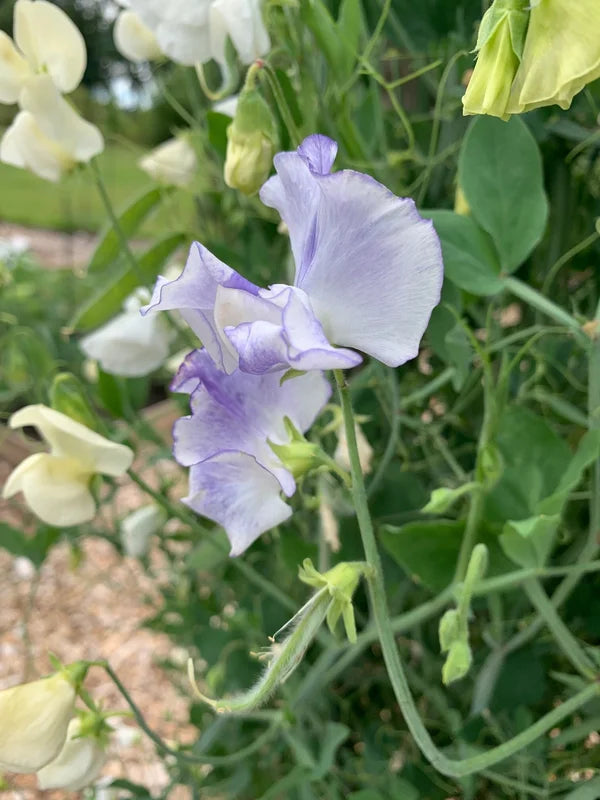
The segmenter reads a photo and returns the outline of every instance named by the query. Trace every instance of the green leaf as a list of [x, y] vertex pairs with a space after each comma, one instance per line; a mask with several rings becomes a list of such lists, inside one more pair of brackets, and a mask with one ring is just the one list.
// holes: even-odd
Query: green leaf
[[311, 777], [314, 780], [321, 780], [330, 772], [334, 764], [337, 751], [343, 742], [347, 739], [350, 734], [350, 728], [343, 724], [335, 722], [327, 722], [323, 733], [321, 734], [319, 742], [319, 758], [317, 766]]
[[455, 367], [455, 373], [452, 379], [452, 384], [455, 391], [459, 391], [465, 383], [470, 371], [473, 355], [473, 347], [462, 325], [457, 320], [454, 325], [446, 334], [444, 340], [445, 349], [448, 357], [448, 363]]
[[207, 572], [211, 572], [222, 563], [227, 560], [231, 546], [224, 531], [220, 529], [216, 529], [210, 540], [204, 539], [190, 552], [185, 561], [187, 568], [196, 569]]
[[507, 122], [488, 116], [479, 116], [472, 122], [464, 139], [459, 159], [458, 179], [474, 218], [491, 236], [498, 250], [502, 270], [511, 273], [523, 263], [542, 237], [547, 221], [548, 205], [544, 190], [541, 156], [536, 142], [526, 125], [519, 117], [514, 116]]
[[163, 238], [137, 258], [137, 270], [129, 265], [113, 282], [99, 290], [76, 314], [70, 324], [71, 328], [82, 332], [97, 328], [119, 312], [125, 299], [138, 287], [149, 285], [154, 281], [162, 267], [175, 250], [186, 240], [186, 235], [182, 233], [176, 233]]
[[597, 800], [600, 796], [600, 776], [596, 776], [562, 797], [562, 800]]
[[206, 112], [206, 119], [209, 142], [224, 162], [226, 156], [227, 142], [227, 130], [232, 121], [230, 116], [211, 110]]
[[[384, 548], [412, 579], [423, 584], [435, 593], [447, 587], [453, 578], [464, 531], [464, 521], [443, 520], [435, 520], [411, 522], [399, 527], [387, 525], [381, 528], [379, 536]], [[511, 565], [503, 554], [497, 540], [497, 536], [490, 534], [487, 530], [483, 530], [478, 538], [479, 542], [484, 543], [489, 550], [489, 575], [498, 575], [510, 569]]]
[[503, 283], [500, 277], [500, 265], [493, 244], [488, 235], [476, 223], [471, 217], [457, 214], [448, 210], [430, 210], [421, 212], [422, 216], [432, 220], [441, 242], [445, 276], [461, 289], [476, 295], [491, 295], [503, 290]]
[[560, 515], [546, 516], [539, 516], [517, 521], [513, 520], [507, 522], [502, 533], [499, 538], [504, 553], [516, 564], [525, 568], [543, 567], [551, 551], [557, 529], [560, 522]]
[[[118, 218], [119, 225], [124, 235], [128, 238], [134, 233], [159, 202], [165, 190], [158, 187], [154, 187], [137, 198], [122, 212]], [[121, 239], [110, 223], [101, 235], [100, 240], [88, 264], [87, 271], [91, 273], [100, 271], [116, 259], [121, 250]]]
[[576, 452], [563, 475], [555, 492], [550, 496], [540, 502], [537, 509], [540, 514], [561, 514], [572, 490], [581, 482], [584, 472], [598, 457], [600, 449], [600, 429], [591, 429], [583, 436]]
[[52, 546], [56, 543], [60, 536], [60, 530], [46, 525], [41, 525], [33, 536], [27, 535], [22, 531], [5, 523], [0, 523], [0, 547], [15, 556], [27, 557], [39, 570]]

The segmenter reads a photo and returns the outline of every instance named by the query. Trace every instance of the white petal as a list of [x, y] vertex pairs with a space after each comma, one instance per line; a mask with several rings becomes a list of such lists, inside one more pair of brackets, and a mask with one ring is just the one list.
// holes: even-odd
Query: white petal
[[82, 118], [58, 92], [49, 76], [43, 75], [29, 82], [22, 92], [20, 98], [22, 110], [31, 112], [34, 116], [37, 124], [44, 135], [62, 149], [75, 161], [86, 162], [103, 150], [104, 144], [102, 136], [98, 128]]
[[19, 97], [20, 92], [26, 81], [31, 75], [31, 71], [27, 62], [15, 47], [13, 41], [4, 31], [0, 31], [0, 102], [8, 104], [16, 103]]
[[172, 337], [164, 319], [153, 313], [142, 316], [138, 310], [123, 312], [100, 328], [80, 341], [80, 348], [88, 357], [98, 360], [105, 373], [130, 377], [137, 377], [146, 375], [158, 368], [166, 361], [169, 353], [169, 344]]
[[195, 152], [186, 136], [180, 136], [164, 142], [139, 161], [140, 167], [156, 181], [164, 184], [184, 187], [189, 185], [193, 181], [197, 166], [197, 161]]
[[262, 19], [260, 5], [260, 0], [213, 0], [210, 11], [210, 34], [211, 52], [214, 59], [221, 64], [225, 64], [225, 44], [227, 36], [230, 37], [243, 63], [249, 64], [258, 57], [267, 53], [270, 47], [270, 40]]
[[9, 420], [10, 427], [15, 428], [31, 425], [36, 427], [50, 445], [53, 455], [76, 459], [90, 474], [95, 472], [115, 476], [123, 475], [132, 463], [133, 451], [124, 445], [114, 443], [96, 433], [62, 413], [41, 404], [25, 406], [13, 414]]
[[0, 691], [0, 769], [15, 772], [32, 772], [38, 770], [54, 758], [61, 749], [66, 737], [68, 725], [73, 712], [75, 693], [72, 685], [58, 673], [53, 676]]
[[14, 11], [14, 36], [16, 44], [26, 57], [35, 72], [46, 71], [60, 92], [69, 93], [78, 86], [84, 74], [87, 61], [85, 42], [79, 30], [66, 14], [56, 4], [42, 0], [17, 0]]
[[39, 127], [33, 115], [26, 111], [21, 111], [15, 118], [0, 142], [0, 161], [16, 167], [28, 169], [43, 179], [55, 182], [61, 179], [64, 172], [68, 171], [74, 167], [76, 162], [66, 151], [46, 136]]
[[76, 525], [91, 519], [95, 516], [95, 502], [88, 488], [91, 473], [83, 470], [80, 462], [74, 459], [43, 453], [30, 456], [18, 466], [8, 478], [3, 491], [5, 497], [13, 496], [17, 491], [22, 491], [28, 506], [38, 518], [50, 525], [59, 527]]
[[135, 510], [121, 521], [121, 540], [126, 555], [139, 558], [147, 553], [151, 537], [160, 530], [166, 520], [166, 516], [164, 510], [156, 505], [152, 504]]
[[154, 33], [162, 51], [177, 63], [191, 65], [209, 60], [211, 56], [209, 43], [208, 24], [208, 14], [211, 0], [153, 0], [131, 0], [130, 6]]
[[125, 10], [120, 13], [114, 25], [113, 35], [116, 48], [124, 57], [134, 62], [161, 59], [162, 52], [154, 34], [151, 29], [147, 27], [136, 13], [130, 10]]
[[43, 790], [54, 789], [63, 789], [67, 791], [78, 791], [92, 783], [98, 776], [106, 760], [105, 750], [100, 744], [97, 738], [88, 736], [77, 738], [80, 732], [80, 726], [79, 719], [72, 719], [68, 728], [67, 738], [62, 749], [56, 758], [40, 770], [37, 774], [39, 788]]

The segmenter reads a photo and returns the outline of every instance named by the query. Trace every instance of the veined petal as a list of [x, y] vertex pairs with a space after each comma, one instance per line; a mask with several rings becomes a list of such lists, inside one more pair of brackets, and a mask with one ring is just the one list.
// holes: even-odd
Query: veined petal
[[64, 149], [51, 140], [41, 131], [33, 114], [26, 111], [21, 111], [16, 116], [11, 125], [5, 132], [0, 143], [0, 161], [13, 166], [29, 170], [43, 179], [55, 182], [59, 181], [63, 174], [73, 168], [76, 162]]
[[218, 287], [240, 288], [252, 294], [257, 294], [258, 288], [218, 259], [198, 242], [193, 242], [185, 268], [177, 279], [170, 281], [159, 275], [150, 303], [141, 312], [145, 313], [152, 309], [161, 310], [177, 310], [199, 338], [203, 345], [220, 369], [230, 372], [237, 368], [237, 358], [223, 342], [223, 336], [219, 333], [214, 316], [215, 301]]
[[46, 0], [17, 0], [14, 11], [14, 36], [16, 44], [24, 55], [35, 72], [47, 71], [54, 85], [63, 93], [71, 92], [79, 85], [85, 71], [87, 60], [85, 42], [79, 30], [67, 15], [56, 5]]
[[22, 88], [32, 72], [25, 58], [17, 51], [12, 40], [4, 31], [0, 31], [0, 103], [12, 104], [17, 102]]
[[133, 459], [133, 452], [129, 447], [112, 442], [64, 414], [41, 404], [27, 406], [14, 413], [9, 420], [10, 428], [16, 428], [30, 425], [35, 426], [50, 445], [53, 456], [60, 456], [75, 460], [80, 463], [89, 474], [96, 472], [113, 476], [121, 476], [129, 467]]
[[190, 468], [190, 493], [182, 500], [198, 513], [222, 525], [231, 543], [230, 556], [239, 555], [264, 532], [282, 523], [291, 516], [292, 510], [280, 497], [280, 485], [274, 476], [250, 455], [238, 452], [224, 452]]
[[141, 62], [149, 60], [156, 60], [162, 58], [162, 52], [153, 32], [134, 11], [126, 10], [120, 12], [115, 22], [113, 30], [113, 37], [116, 48], [124, 57], [133, 62]]
[[271, 373], [259, 376], [249, 375], [237, 370], [229, 375], [218, 369], [206, 351], [195, 351], [186, 358], [171, 387], [175, 391], [192, 391], [192, 414], [177, 421], [174, 427], [174, 454], [179, 463], [189, 466], [205, 460], [223, 451], [240, 451], [252, 456], [275, 476], [284, 492], [289, 496], [295, 491], [295, 481], [268, 444], [268, 440], [278, 444], [289, 440], [283, 418], [288, 417], [297, 429], [303, 432], [310, 426], [331, 395], [331, 386], [320, 372], [311, 372], [281, 384], [281, 374]]
[[3, 490], [3, 496], [9, 497], [22, 490], [27, 505], [38, 518], [50, 525], [59, 527], [76, 525], [91, 519], [95, 516], [95, 503], [88, 486], [92, 473], [84, 470], [80, 461], [71, 458], [44, 453], [39, 453], [26, 458], [10, 475]]
[[[22, 92], [20, 98], [20, 103], [23, 110], [31, 113], [43, 134], [65, 152], [73, 161], [86, 162], [103, 150], [104, 144], [103, 138], [97, 127], [83, 119], [59, 93], [48, 75], [42, 75], [29, 82]], [[45, 0], [35, 0], [35, 6]], [[32, 0], [18, 0], [22, 2], [32, 2]]]
[[213, 0], [210, 7], [210, 40], [212, 57], [221, 64], [225, 64], [225, 44], [227, 36], [230, 37], [242, 63], [249, 64], [258, 57], [266, 54], [270, 47], [270, 38], [262, 20], [260, 0]]
[[[260, 308], [253, 309], [247, 306], [245, 321], [224, 330], [239, 356], [240, 370], [256, 374], [291, 368], [300, 371], [338, 369], [348, 369], [362, 362], [361, 356], [349, 350], [333, 347], [328, 341], [320, 323], [316, 318], [306, 295], [303, 291], [294, 287], [276, 285], [267, 290], [260, 290], [259, 298], [264, 306], [271, 297], [271, 310], [260, 315]], [[255, 299], [240, 290], [222, 290], [222, 294], [241, 295]], [[219, 320], [217, 312], [214, 317]], [[216, 308], [218, 308], [219, 293]]]
[[[281, 153], [274, 159], [278, 175], [269, 179], [261, 191], [263, 202], [278, 209], [289, 228], [296, 265], [296, 285], [305, 291], [329, 341], [361, 350], [391, 366], [397, 366], [417, 355], [419, 344], [433, 309], [439, 300], [443, 275], [441, 248], [432, 223], [420, 217], [412, 200], [396, 197], [385, 187], [367, 175], [349, 170], [333, 174], [321, 173], [327, 161], [318, 160], [314, 154], [316, 142], [305, 141], [298, 153]], [[323, 143], [319, 142], [319, 152], [323, 151]]]

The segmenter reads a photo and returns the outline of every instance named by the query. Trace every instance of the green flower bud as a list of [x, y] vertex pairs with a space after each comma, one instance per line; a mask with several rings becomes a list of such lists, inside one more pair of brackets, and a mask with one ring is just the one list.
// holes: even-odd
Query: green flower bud
[[59, 373], [55, 377], [49, 391], [50, 404], [53, 409], [62, 413], [74, 420], [93, 430], [97, 430], [97, 420], [86, 398], [82, 384], [72, 373]]
[[468, 642], [461, 640], [457, 640], [451, 647], [442, 670], [442, 680], [445, 685], [460, 679], [466, 675], [472, 663], [472, 655]]
[[528, 21], [527, 0], [496, 0], [486, 13], [481, 21], [476, 48], [478, 54], [476, 64], [463, 99], [463, 111], [464, 115], [475, 114], [488, 114], [507, 120], [510, 115], [507, 110], [512, 84], [519, 65], [524, 44]]
[[224, 178], [227, 185], [249, 195], [256, 193], [266, 180], [271, 169], [272, 161], [278, 145], [277, 125], [269, 106], [256, 87], [256, 75], [261, 64], [255, 64], [248, 72], [244, 88], [241, 92], [234, 120], [226, 131], [228, 139], [224, 172]]

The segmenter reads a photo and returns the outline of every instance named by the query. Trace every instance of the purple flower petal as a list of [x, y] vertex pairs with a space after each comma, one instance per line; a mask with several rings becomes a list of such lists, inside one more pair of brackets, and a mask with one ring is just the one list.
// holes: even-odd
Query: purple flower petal
[[290, 506], [281, 499], [279, 483], [269, 471], [263, 467], [250, 455], [239, 452], [223, 452], [191, 468], [189, 495], [182, 500], [196, 512], [222, 525], [231, 543], [230, 556], [238, 556], [264, 532], [280, 524], [290, 517], [292, 512]]
[[315, 371], [281, 383], [281, 373], [270, 373], [258, 376], [243, 373], [238, 370], [228, 375], [217, 368], [206, 350], [197, 350], [188, 355], [174, 380], [172, 387], [175, 391], [191, 391], [192, 414], [177, 421], [174, 427], [174, 456], [183, 466], [190, 466], [206, 460], [223, 451], [239, 451], [252, 456], [275, 476], [282, 490], [290, 497], [296, 489], [294, 479], [270, 447], [267, 440], [279, 443], [288, 441], [283, 418], [288, 417], [297, 429], [303, 432], [309, 428], [331, 394], [331, 386], [322, 374]]
[[439, 241], [432, 224], [420, 217], [412, 200], [399, 198], [369, 176], [349, 170], [325, 175], [317, 166], [327, 164], [314, 153], [316, 143], [308, 142], [309, 156], [304, 151], [306, 141], [297, 153], [281, 153], [274, 159], [278, 174], [268, 180], [261, 190], [261, 198], [265, 204], [277, 209], [288, 226], [297, 269], [295, 285], [305, 291], [329, 341], [363, 351], [391, 366], [397, 366], [416, 356], [431, 313], [439, 299], [443, 277], [443, 265]]
[[324, 135], [319, 134], [315, 134], [306, 138], [298, 148], [298, 153], [313, 173], [321, 175], [328, 174], [331, 170], [337, 154], [338, 148], [337, 142]]
[[258, 288], [218, 259], [198, 242], [193, 242], [183, 273], [176, 279], [171, 282], [161, 276], [157, 280], [150, 303], [141, 310], [143, 314], [152, 309], [163, 310], [177, 310], [199, 338], [218, 366], [229, 373], [237, 367], [237, 357], [229, 351], [227, 339], [214, 321], [214, 308], [218, 286], [241, 289], [252, 295], [257, 294]]

